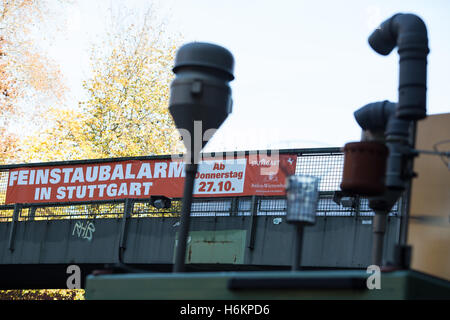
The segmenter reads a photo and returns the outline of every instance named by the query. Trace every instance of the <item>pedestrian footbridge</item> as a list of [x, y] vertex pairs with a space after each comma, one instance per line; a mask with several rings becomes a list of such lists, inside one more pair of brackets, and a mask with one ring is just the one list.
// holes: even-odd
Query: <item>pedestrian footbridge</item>
[[[56, 167], [65, 168], [90, 165], [103, 162], [75, 161], [73, 162], [29, 164], [0, 166], [0, 271], [0, 289], [13, 288], [64, 288], [67, 277], [66, 270], [69, 265], [77, 264], [85, 275], [97, 269], [109, 268], [115, 272], [127, 269], [157, 271], [170, 271], [173, 264], [179, 226], [180, 198], [151, 194], [139, 197], [122, 196], [111, 199], [54, 202], [17, 201], [13, 203], [7, 203], [9, 176], [14, 171]], [[253, 194], [246, 191], [247, 185], [242, 186], [242, 196], [232, 192], [232, 188], [239, 188], [239, 182], [230, 179], [229, 194], [213, 194], [195, 198], [191, 212], [192, 217], [186, 257], [187, 269], [191, 271], [226, 270], [273, 270], [290, 268], [296, 228], [286, 222], [286, 200], [283, 195]], [[295, 155], [295, 173], [319, 176], [321, 180], [316, 225], [305, 228], [302, 265], [305, 269], [330, 268], [365, 268], [370, 264], [373, 214], [369, 208], [367, 199], [355, 198], [341, 205], [334, 197], [334, 191], [338, 191], [342, 171], [343, 155], [338, 148], [302, 149], [280, 151], [280, 155]], [[390, 260], [401, 231], [401, 219], [404, 208], [401, 198], [389, 214], [384, 253], [386, 262]], [[162, 157], [142, 157], [136, 158], [101, 160], [105, 163], [125, 161], [148, 161], [169, 159]], [[211, 189], [218, 188], [219, 184], [212, 184]], [[20, 171], [15, 182], [20, 181]], [[247, 166], [246, 176], [250, 173]], [[21, 195], [14, 194], [14, 199]]]

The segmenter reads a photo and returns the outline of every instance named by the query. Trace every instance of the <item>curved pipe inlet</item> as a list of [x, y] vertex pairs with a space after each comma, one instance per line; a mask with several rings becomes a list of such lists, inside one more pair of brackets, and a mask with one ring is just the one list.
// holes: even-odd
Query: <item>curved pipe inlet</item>
[[382, 55], [388, 55], [397, 45], [400, 58], [399, 83], [399, 94], [396, 114], [399, 119], [416, 121], [426, 117], [426, 91], [427, 57], [429, 52], [426, 26], [420, 17], [412, 14], [396, 14], [381, 24], [370, 36], [368, 40], [371, 47], [378, 53]]
[[386, 100], [384, 101], [376, 102], [368, 104], [355, 111], [354, 114], [355, 119], [361, 128], [366, 131], [367, 130], [375, 132], [380, 131], [384, 132], [386, 128], [388, 122], [396, 107], [396, 104]]
[[355, 111], [354, 114], [355, 119], [361, 128], [365, 131], [369, 131], [375, 134], [379, 133], [386, 137], [392, 136], [401, 137], [408, 137], [410, 125], [410, 121], [399, 119], [395, 113], [398, 104], [386, 100], [368, 104]]

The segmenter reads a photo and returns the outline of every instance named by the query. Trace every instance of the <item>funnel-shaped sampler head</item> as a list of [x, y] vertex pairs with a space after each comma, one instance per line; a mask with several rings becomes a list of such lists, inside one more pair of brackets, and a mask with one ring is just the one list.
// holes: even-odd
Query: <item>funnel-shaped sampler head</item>
[[231, 53], [226, 49], [217, 45], [206, 43], [195, 42], [183, 45], [177, 52], [173, 71], [177, 75], [171, 85], [171, 92], [169, 106], [169, 110], [182, 137], [188, 152], [197, 153], [208, 143], [204, 139], [204, 132], [210, 129], [218, 129], [232, 110], [232, 98], [229, 83], [233, 79], [234, 59]]
[[386, 172], [386, 164], [388, 153], [388, 148], [382, 143], [369, 141], [359, 142], [347, 143], [344, 147], [344, 165], [342, 182], [340, 186], [341, 190], [349, 194], [353, 194], [365, 196], [372, 196], [381, 195], [385, 189], [385, 185], [384, 181]]

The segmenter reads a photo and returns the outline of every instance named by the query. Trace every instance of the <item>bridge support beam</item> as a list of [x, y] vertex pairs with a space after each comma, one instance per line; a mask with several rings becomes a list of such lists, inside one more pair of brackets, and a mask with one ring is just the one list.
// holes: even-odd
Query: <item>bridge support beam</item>
[[11, 252], [14, 251], [14, 241], [16, 230], [16, 223], [18, 220], [20, 213], [22, 209], [22, 204], [20, 204], [16, 203], [14, 206], [14, 210], [12, 219], [10, 232], [9, 236], [8, 247]]
[[133, 209], [134, 203], [133, 199], [131, 199], [127, 198], [125, 202], [124, 209], [124, 211], [122, 219], [121, 231], [119, 243], [119, 263], [124, 263], [123, 259], [124, 259], [123, 255], [126, 248], [127, 232], [128, 227], [127, 229], [128, 222], [131, 217]]
[[258, 198], [254, 195], [253, 194], [251, 201], [251, 214], [250, 229], [248, 241], [248, 246], [247, 247], [251, 250], [253, 250], [255, 245], [256, 235], [256, 225], [257, 219], [256, 219], [258, 207], [257, 208], [258, 202]]

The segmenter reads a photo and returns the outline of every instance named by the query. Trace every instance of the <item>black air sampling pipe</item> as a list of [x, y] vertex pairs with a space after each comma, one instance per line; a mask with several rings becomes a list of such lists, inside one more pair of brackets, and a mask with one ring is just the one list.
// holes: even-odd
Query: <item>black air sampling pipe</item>
[[429, 52], [426, 26], [421, 18], [413, 14], [396, 14], [381, 24], [370, 36], [368, 41], [371, 47], [378, 53], [382, 55], [388, 55], [397, 45], [400, 58], [399, 83], [399, 94], [396, 114], [399, 119], [416, 121], [426, 117], [426, 82], [427, 56]]
[[[400, 59], [399, 73], [398, 104], [396, 110], [396, 119], [388, 125], [385, 132], [387, 140], [395, 141], [408, 139], [410, 148], [414, 148], [415, 142], [416, 121], [426, 117], [426, 92], [427, 56], [429, 52], [428, 44], [427, 29], [421, 18], [412, 14], [396, 14], [381, 24], [369, 37], [369, 44], [378, 54], [387, 55], [397, 46]], [[410, 177], [398, 176], [395, 172], [401, 171], [412, 173], [413, 159], [409, 158], [404, 164], [407, 146], [393, 142], [389, 145], [390, 153], [388, 167], [386, 178], [386, 186], [398, 190], [407, 185], [409, 194], [411, 190]], [[407, 208], [402, 220], [400, 249], [405, 242], [409, 212]], [[401, 123], [402, 120], [410, 120], [412, 124], [411, 134], [408, 138], [404, 135], [406, 123]], [[409, 198], [406, 205], [409, 209]]]
[[389, 151], [387, 159], [384, 185], [386, 188], [384, 194], [379, 196], [369, 198], [369, 206], [375, 213], [373, 221], [372, 262], [374, 265], [382, 265], [384, 238], [386, 230], [387, 216], [398, 198], [407, 186], [409, 180], [405, 174], [405, 148], [408, 148], [408, 143], [410, 132], [411, 121], [402, 120], [397, 117], [395, 113], [397, 104], [385, 100], [379, 102], [371, 103], [361, 108], [354, 112], [355, 119], [363, 130], [371, 134], [367, 136], [371, 139], [380, 139], [384, 140]]

